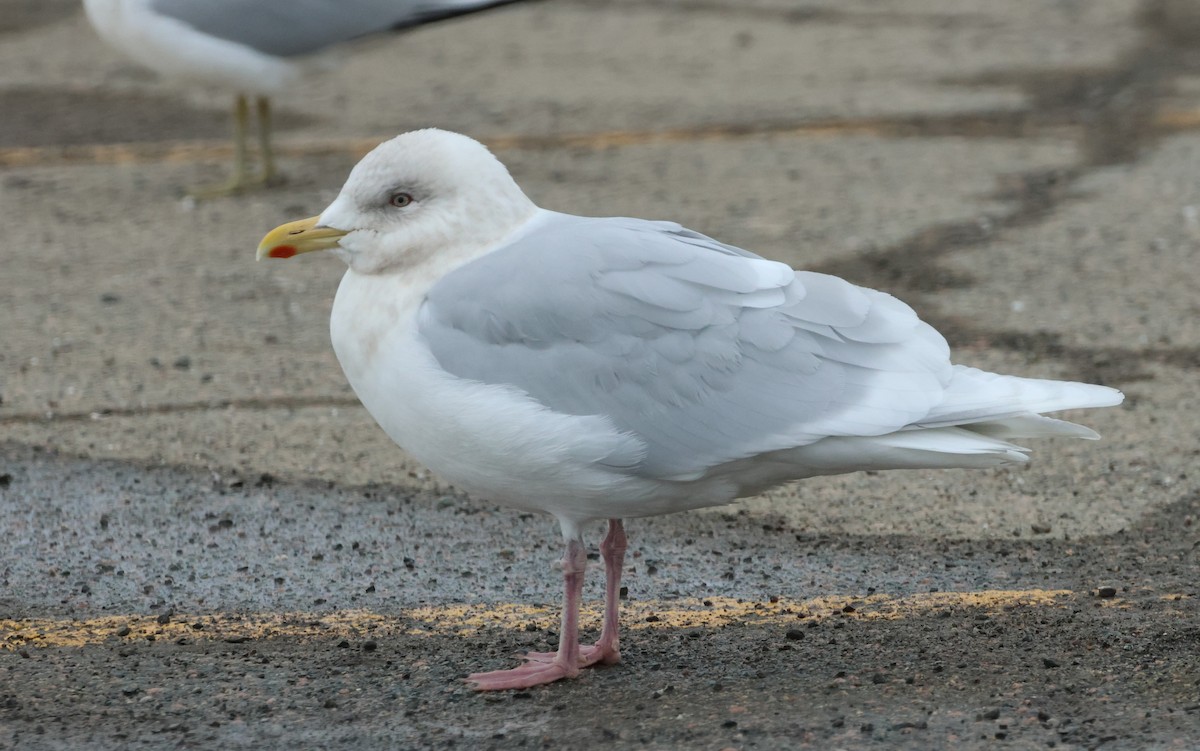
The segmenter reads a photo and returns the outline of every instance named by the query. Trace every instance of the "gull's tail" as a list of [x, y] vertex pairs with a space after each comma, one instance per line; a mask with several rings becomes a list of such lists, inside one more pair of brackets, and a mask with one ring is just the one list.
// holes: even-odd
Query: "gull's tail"
[[1005, 376], [957, 365], [943, 402], [922, 421], [896, 432], [878, 436], [832, 437], [784, 453], [788, 464], [805, 467], [805, 475], [834, 474], [864, 469], [947, 468], [984, 468], [1028, 461], [1030, 450], [1013, 441], [1054, 436], [1095, 439], [1100, 436], [1090, 428], [1040, 414], [1061, 410], [1113, 406], [1123, 402], [1123, 393], [1109, 387], [1070, 382]]
[[961, 365], [956, 367], [942, 403], [914, 428], [924, 429], [955, 426], [986, 436], [1002, 440], [1060, 436], [1095, 439], [1100, 436], [1086, 427], [1041, 415], [1047, 412], [1119, 405], [1124, 399], [1122, 392], [1109, 387], [1073, 382], [1026, 378], [996, 374]]

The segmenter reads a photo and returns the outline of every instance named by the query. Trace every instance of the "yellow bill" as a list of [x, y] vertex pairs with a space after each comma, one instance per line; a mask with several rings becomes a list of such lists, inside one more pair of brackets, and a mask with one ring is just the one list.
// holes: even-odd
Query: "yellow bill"
[[270, 231], [263, 239], [258, 246], [256, 258], [260, 260], [264, 258], [288, 258], [303, 253], [326, 250], [337, 246], [341, 238], [348, 234], [346, 231], [319, 225], [319, 217], [311, 217], [282, 225]]

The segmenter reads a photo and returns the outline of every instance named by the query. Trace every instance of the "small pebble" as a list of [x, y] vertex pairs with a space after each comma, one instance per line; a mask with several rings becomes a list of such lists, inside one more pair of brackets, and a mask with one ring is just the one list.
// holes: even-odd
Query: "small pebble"
[[918, 722], [903, 722], [892, 725], [889, 730], [894, 731], [910, 729], [919, 729], [923, 730], [928, 728], [928, 722], [923, 720]]

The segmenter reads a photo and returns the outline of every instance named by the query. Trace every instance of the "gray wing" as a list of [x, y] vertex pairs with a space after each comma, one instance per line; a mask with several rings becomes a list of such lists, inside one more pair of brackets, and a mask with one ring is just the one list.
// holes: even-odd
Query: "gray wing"
[[646, 455], [635, 473], [663, 479], [692, 479], [723, 463], [771, 451], [805, 445], [832, 435], [882, 435], [920, 421], [941, 401], [952, 370], [946, 341], [896, 298], [822, 274], [799, 272], [667, 222], [554, 216], [521, 238], [447, 275], [432, 288], [419, 314], [418, 328], [441, 367], [462, 378], [517, 387], [556, 412], [603, 416], [644, 443]]
[[151, 0], [150, 7], [153, 12], [170, 17], [209, 35], [248, 46], [266, 54], [287, 57], [311, 54], [337, 43], [373, 33], [405, 28], [516, 1], [512, 0]]

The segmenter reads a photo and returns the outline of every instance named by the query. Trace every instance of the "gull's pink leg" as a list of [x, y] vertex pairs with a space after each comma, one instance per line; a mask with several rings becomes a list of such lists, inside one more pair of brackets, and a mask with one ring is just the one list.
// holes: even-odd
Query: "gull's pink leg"
[[[620, 584], [627, 542], [621, 519], [610, 519], [607, 533], [599, 548], [605, 564], [606, 583], [604, 616], [600, 638], [594, 646], [580, 646], [580, 667], [587, 667], [598, 663], [615, 664], [620, 661], [619, 642], [618, 636]], [[528, 653], [522, 656], [530, 662], [549, 663], [557, 657], [556, 653]]]
[[498, 690], [527, 688], [578, 675], [581, 661], [578, 639], [578, 619], [586, 561], [586, 553], [581, 540], [577, 537], [567, 538], [567, 548], [561, 563], [564, 576], [564, 601], [559, 651], [546, 661], [532, 661], [514, 669], [471, 674], [466, 680], [479, 690]]
[[600, 546], [601, 554], [605, 564], [606, 584], [604, 618], [600, 638], [594, 646], [583, 650], [583, 657], [587, 665], [602, 662], [606, 664], [614, 664], [620, 661], [618, 632], [619, 628], [619, 608], [620, 586], [625, 552], [627, 548], [627, 540], [621, 519], [610, 519], [608, 531]]

